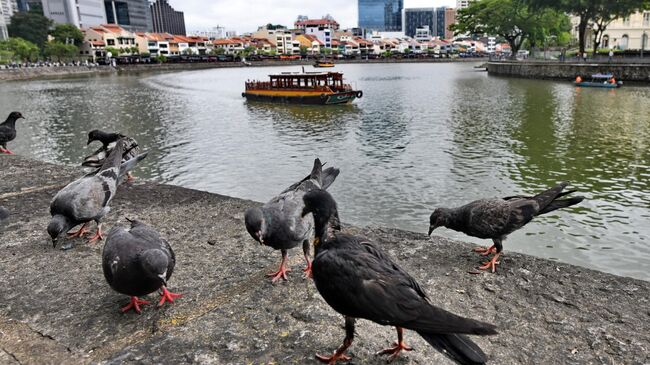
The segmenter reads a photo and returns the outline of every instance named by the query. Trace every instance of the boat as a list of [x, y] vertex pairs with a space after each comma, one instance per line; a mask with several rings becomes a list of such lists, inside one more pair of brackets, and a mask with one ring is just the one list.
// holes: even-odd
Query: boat
[[313, 66], [313, 67], [318, 68], [328, 68], [335, 67], [335, 65], [333, 62], [329, 61], [316, 61], [316, 62]]
[[242, 94], [247, 100], [302, 104], [329, 105], [350, 103], [357, 98], [361, 98], [364, 93], [360, 90], [354, 90], [351, 85], [344, 83], [342, 72], [306, 72], [287, 72], [269, 75], [270, 81], [249, 81], [245, 83], [245, 90]]
[[612, 74], [592, 74], [591, 77], [591, 81], [582, 81], [581, 76], [576, 77], [574, 84], [579, 87], [591, 87], [608, 88], [612, 89], [621, 87], [624, 83], [621, 81], [616, 81]]

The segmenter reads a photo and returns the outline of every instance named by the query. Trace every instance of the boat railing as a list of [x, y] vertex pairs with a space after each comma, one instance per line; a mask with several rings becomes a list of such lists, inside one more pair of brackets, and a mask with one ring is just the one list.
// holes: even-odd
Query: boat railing
[[341, 86], [336, 86], [336, 87], [324, 85], [308, 86], [274, 86], [271, 82], [265, 81], [247, 81], [245, 84], [245, 90], [276, 90], [280, 89], [285, 90], [301, 90], [320, 91], [324, 92], [339, 91], [353, 91], [352, 87], [348, 84], [343, 84], [341, 88]]

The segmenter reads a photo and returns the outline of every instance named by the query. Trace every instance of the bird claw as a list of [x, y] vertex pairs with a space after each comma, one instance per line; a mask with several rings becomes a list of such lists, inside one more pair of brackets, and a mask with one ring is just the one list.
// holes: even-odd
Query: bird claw
[[89, 233], [89, 230], [86, 229], [86, 224], [84, 224], [78, 231], [72, 232], [67, 233], [67, 238], [78, 238], [76, 237], [82, 238], [87, 233]]
[[410, 347], [403, 342], [400, 343], [396, 341], [392, 344], [395, 346], [388, 348], [384, 349], [376, 353], [375, 355], [389, 355], [388, 360], [386, 361], [391, 362], [396, 358], [397, 358], [401, 351], [412, 351], [413, 349], [414, 348]]
[[332, 356], [325, 356], [318, 354], [315, 355], [316, 359], [320, 361], [329, 365], [335, 365], [337, 361], [350, 361], [351, 357], [346, 355], [343, 353], [338, 354], [336, 351]]
[[488, 256], [488, 255], [496, 253], [496, 249], [495, 245], [492, 245], [492, 246], [488, 248], [486, 247], [478, 247], [473, 249], [473, 251], [479, 253], [483, 256]]
[[498, 261], [500, 254], [496, 254], [491, 260], [483, 263], [483, 265], [478, 267], [479, 270], [486, 270], [491, 268], [492, 273], [496, 273], [496, 265], [500, 264], [500, 261]]
[[88, 244], [91, 244], [104, 239], [103, 232], [102, 234], [101, 228], [98, 227], [96, 232], [94, 236], [90, 237], [88, 241]]
[[278, 271], [274, 273], [269, 273], [265, 275], [268, 277], [272, 277], [272, 280], [271, 280], [273, 284], [281, 278], [286, 281], [288, 280], [287, 273], [291, 271], [291, 269], [287, 268], [283, 265]]
[[309, 278], [313, 278], [312, 267], [311, 263], [309, 262], [307, 266], [303, 270], [304, 274], [304, 278], [309, 279]]
[[160, 294], [161, 298], [158, 304], [158, 307], [160, 307], [166, 302], [173, 303], [174, 299], [182, 297], [182, 294], [178, 293], [172, 293], [168, 291], [166, 287], [163, 286]]
[[137, 297], [131, 297], [131, 300], [129, 304], [125, 306], [120, 309], [122, 313], [125, 313], [132, 309], [138, 314], [141, 314], [141, 310], [140, 305], [146, 305], [150, 304], [150, 302], [145, 300], [138, 299]]

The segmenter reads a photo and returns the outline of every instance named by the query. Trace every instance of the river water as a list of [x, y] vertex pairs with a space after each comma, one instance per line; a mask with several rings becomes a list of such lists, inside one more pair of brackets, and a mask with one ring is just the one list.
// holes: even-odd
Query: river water
[[[617, 90], [574, 88], [570, 82], [537, 81], [491, 77], [473, 69], [472, 64], [410, 64], [338, 65], [348, 81], [365, 93], [363, 98], [345, 106], [292, 106], [247, 102], [240, 96], [246, 79], [266, 79], [269, 72], [298, 71], [298, 67], [218, 69], [138, 76], [128, 75], [44, 81], [0, 83], [0, 114], [19, 109], [29, 120], [19, 123], [17, 140], [9, 145], [18, 153], [43, 160], [73, 165], [97, 147], [85, 147], [87, 131], [94, 128], [119, 131], [136, 138], [151, 154], [135, 174], [163, 182], [263, 202], [309, 172], [315, 156], [342, 170], [331, 190], [338, 202], [342, 220], [357, 225], [381, 225], [426, 233], [429, 215], [436, 206], [457, 206], [482, 197], [535, 193], [566, 179], [588, 199], [578, 207], [543, 216], [509, 237], [503, 249], [566, 262], [650, 281], [650, 87], [627, 85]], [[488, 244], [441, 228], [434, 234]]]

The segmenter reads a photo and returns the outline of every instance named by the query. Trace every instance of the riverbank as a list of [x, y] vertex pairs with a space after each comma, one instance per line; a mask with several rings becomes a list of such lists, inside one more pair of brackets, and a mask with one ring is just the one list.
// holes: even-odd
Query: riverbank
[[612, 74], [619, 80], [637, 82], [650, 83], [650, 64], [646, 63], [576, 63], [542, 62], [528, 61], [524, 62], [514, 61], [503, 61], [499, 62], [487, 62], [487, 70], [490, 75], [504, 76], [537, 79], [558, 79], [567, 81], [575, 79], [576, 75], [580, 75], [587, 80], [590, 75], [599, 73]]
[[[243, 226], [243, 212], [255, 202], [140, 180], [121, 187], [104, 224], [107, 231], [116, 224], [126, 224], [125, 217], [138, 218], [157, 228], [175, 249], [178, 264], [169, 284], [172, 291], [185, 294], [178, 301], [159, 310], [148, 306], [141, 315], [119, 313], [117, 308], [129, 299], [112, 291], [104, 281], [101, 268], [101, 244], [89, 245], [77, 240], [72, 250], [53, 249], [46, 232], [49, 202], [56, 191], [81, 174], [80, 169], [49, 164], [16, 156], [0, 156], [0, 203], [13, 213], [5, 231], [0, 234], [0, 364], [122, 363], [316, 364], [312, 354], [333, 351], [343, 338], [342, 318], [325, 304], [310, 281], [301, 278], [302, 259], [297, 249], [290, 253], [290, 281], [272, 285], [264, 274], [276, 268], [280, 254], [253, 242]], [[476, 339], [495, 364], [566, 363], [641, 364], [650, 362], [650, 283], [505, 251], [498, 274], [467, 274], [480, 260], [469, 244], [392, 229], [343, 227], [349, 231], [363, 233], [373, 238], [423, 285], [435, 304], [460, 314], [498, 324], [499, 335]], [[394, 330], [359, 320], [356, 339], [350, 350], [356, 364], [385, 364], [385, 360], [372, 354], [394, 341]], [[405, 340], [416, 349], [395, 362], [401, 364], [450, 363], [409, 330]]]
[[[77, 66], [47, 67], [38, 67], [7, 69], [0, 69], [0, 81], [19, 81], [41, 79], [74, 77], [118, 73], [134, 73], [165, 72], [240, 67], [268, 67], [291, 66], [313, 66], [314, 60], [265, 60], [248, 62], [249, 66], [240, 62], [183, 63], [142, 64], [120, 65], [116, 68], [109, 66], [97, 66], [93, 67]], [[460, 58], [448, 59], [444, 58], [408, 59], [390, 59], [348, 60], [337, 60], [336, 64], [375, 64], [398, 63], [438, 63], [461, 62], [478, 62], [484, 60], [479, 58]]]

